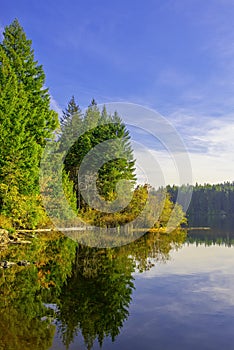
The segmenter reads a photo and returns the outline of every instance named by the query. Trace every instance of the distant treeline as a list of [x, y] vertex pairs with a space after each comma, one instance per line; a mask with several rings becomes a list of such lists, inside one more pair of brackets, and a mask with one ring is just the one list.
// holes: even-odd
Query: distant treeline
[[215, 245], [230, 247], [234, 246], [234, 233], [229, 231], [230, 232], [224, 232], [223, 230], [217, 229], [212, 229], [208, 230], [194, 230], [188, 231], [188, 233], [186, 241], [187, 244], [191, 244], [202, 245], [208, 246]]
[[[186, 186], [184, 185], [180, 187], [180, 193], [181, 197], [185, 196], [188, 191], [188, 187], [192, 188], [192, 196], [190, 204], [187, 211], [188, 222], [190, 226], [212, 226], [217, 225], [218, 221], [224, 224], [225, 221], [230, 221], [234, 213], [234, 182], [226, 182], [218, 184], [207, 184], [201, 185], [197, 184], [194, 186], [188, 185]], [[172, 186], [167, 186], [167, 190], [169, 193], [173, 202], [176, 202], [179, 187], [174, 185]]]

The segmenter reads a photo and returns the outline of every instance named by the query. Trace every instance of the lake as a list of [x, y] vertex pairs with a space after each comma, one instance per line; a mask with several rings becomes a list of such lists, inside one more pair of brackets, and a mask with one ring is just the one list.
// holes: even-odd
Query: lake
[[155, 233], [149, 234], [129, 245], [113, 249], [97, 249], [81, 246], [72, 240], [59, 234], [45, 234], [33, 239], [31, 245], [23, 246], [13, 245], [1, 252], [1, 261], [6, 260], [16, 264], [8, 268], [1, 269], [1, 284], [0, 305], [1, 309], [0, 330], [0, 349], [8, 350], [25, 349], [50, 349], [54, 350], [65, 349], [104, 349], [164, 349], [233, 349], [234, 339], [234, 231], [222, 225], [208, 230], [191, 230], [187, 235], [181, 230], [168, 235]]

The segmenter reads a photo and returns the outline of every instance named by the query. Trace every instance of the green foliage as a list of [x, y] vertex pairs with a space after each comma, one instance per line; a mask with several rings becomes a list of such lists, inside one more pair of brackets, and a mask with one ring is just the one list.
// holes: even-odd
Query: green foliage
[[18, 83], [22, 85], [30, 103], [30, 109], [31, 117], [28, 121], [28, 129], [38, 145], [44, 146], [47, 138], [51, 137], [51, 133], [58, 125], [57, 115], [54, 111], [50, 110], [50, 96], [47, 89], [44, 88], [45, 82], [45, 76], [42, 65], [38, 65], [38, 63], [34, 58], [34, 52], [31, 47], [32, 43], [31, 40], [28, 40], [24, 31], [17, 20], [14, 20], [10, 25], [5, 28], [3, 35], [3, 40], [1, 45], [6, 55], [10, 61], [11, 67], [16, 75]]
[[0, 215], [0, 227], [4, 229], [6, 229], [10, 231], [12, 230], [12, 220], [9, 218], [1, 214]]
[[[45, 172], [41, 181], [44, 203], [47, 209], [47, 200], [52, 193], [53, 199], [50, 204], [49, 217], [53, 210], [53, 217], [57, 217], [58, 221], [63, 218], [73, 217], [77, 212], [90, 223], [111, 227], [130, 222], [138, 217], [144, 208], [144, 214], [138, 222], [139, 226], [151, 227], [152, 218], [161, 211], [161, 203], [156, 194], [147, 203], [148, 186], [139, 186], [134, 189], [136, 179], [135, 172], [135, 162], [128, 130], [116, 112], [112, 115], [108, 114], [105, 107], [100, 111], [94, 99], [83, 115], [73, 96], [61, 118], [61, 130], [56, 151], [48, 154], [45, 158], [49, 164], [51, 160], [50, 156], [56, 158], [60, 163], [64, 160], [64, 168], [55, 169]], [[39, 173], [40, 165], [46, 169], [46, 164], [40, 164], [41, 156], [46, 143], [55, 139], [53, 133], [58, 124], [57, 114], [50, 109], [50, 98], [48, 90], [44, 88], [45, 82], [45, 75], [42, 68], [34, 58], [34, 53], [31, 46], [32, 42], [28, 39], [18, 21], [14, 20], [5, 30], [3, 34], [3, 40], [0, 46], [0, 153], [0, 213], [11, 220], [14, 227], [34, 228], [40, 225], [45, 226], [49, 219], [43, 210], [41, 198], [39, 194]], [[84, 176], [93, 177], [98, 169], [98, 177], [95, 181], [100, 198], [122, 209], [113, 214], [103, 213], [89, 208], [82, 196], [81, 190], [78, 186], [78, 175], [81, 164], [85, 156], [92, 152], [92, 159], [88, 164]], [[173, 205], [167, 197], [159, 225], [164, 226], [173, 212], [177, 221], [179, 215], [183, 221], [183, 216], [179, 208], [173, 211]], [[126, 192], [133, 195], [131, 201], [127, 206], [123, 205], [123, 201], [126, 196]], [[105, 148], [100, 150], [98, 146], [107, 144], [110, 140], [114, 141]], [[85, 178], [81, 178], [80, 182], [87, 186]], [[94, 193], [91, 187], [89, 197]], [[66, 202], [70, 205], [69, 209]]]
[[0, 145], [0, 210], [4, 215], [12, 217], [15, 227], [34, 227], [44, 220], [44, 214], [40, 203], [39, 192], [39, 165], [41, 154], [47, 138], [51, 137], [53, 131], [58, 124], [57, 115], [54, 111], [50, 110], [50, 98], [48, 90], [44, 89], [45, 77], [42, 67], [34, 59], [34, 54], [31, 48], [31, 41], [27, 39], [25, 34], [17, 19], [13, 23], [6, 27], [3, 34], [4, 38], [0, 46], [0, 136], [1, 140]]
[[96, 338], [101, 346], [105, 338], [109, 337], [114, 341], [128, 316], [128, 308], [131, 301], [131, 295], [134, 288], [134, 281], [132, 274], [135, 269], [142, 272], [151, 268], [157, 262], [165, 261], [169, 259], [169, 253], [171, 249], [178, 249], [185, 240], [186, 236], [186, 231], [178, 230], [170, 234], [166, 234], [162, 236], [159, 232], [156, 233], [152, 232], [145, 235], [138, 240], [128, 245], [116, 248], [100, 249], [84, 247], [79, 245], [77, 252], [76, 261], [72, 275], [62, 290], [59, 301], [57, 314], [59, 330], [64, 344], [68, 348], [76, 335], [82, 333], [87, 349], [91, 349]]
[[120, 255], [115, 258], [112, 251], [101, 252], [80, 246], [78, 251], [74, 273], [67, 283], [64, 287], [60, 296], [59, 309], [57, 316], [61, 323], [60, 330], [64, 344], [68, 347], [79, 330], [81, 331], [88, 349], [91, 349], [94, 341], [96, 337], [101, 345], [105, 337], [110, 336], [114, 340], [119, 333], [124, 321], [128, 316], [128, 307], [131, 300], [131, 294], [134, 287], [131, 274], [134, 267], [129, 259], [125, 255]]
[[45, 306], [45, 302], [55, 302], [67, 277], [71, 275], [72, 263], [75, 259], [76, 243], [57, 233], [53, 233], [45, 235], [41, 235], [34, 239], [30, 245], [22, 246], [14, 245], [3, 251], [0, 251], [0, 260], [9, 260], [16, 263], [25, 259], [31, 264], [27, 267], [15, 265], [8, 269], [4, 270], [0, 270], [0, 310], [1, 314], [0, 325], [0, 349], [12, 350], [13, 349], [29, 349], [47, 349], [51, 347], [55, 330], [55, 326], [51, 324], [51, 311]]
[[1, 137], [0, 150], [0, 181], [7, 186], [6, 192], [13, 185], [17, 185], [21, 193], [27, 194], [33, 191], [35, 184], [35, 178], [38, 171], [37, 167], [35, 167], [35, 163], [37, 163], [37, 156], [38, 146], [28, 130], [27, 120], [34, 116], [29, 113], [29, 108], [30, 103], [24, 90], [22, 84], [17, 82], [17, 76], [10, 65], [10, 61], [7, 57], [2, 47], [0, 45], [0, 87], [1, 91], [0, 98], [0, 133]]
[[[86, 205], [80, 196], [77, 180], [80, 165], [85, 156], [96, 146], [106, 141], [113, 140], [120, 140], [119, 145], [117, 149], [108, 151], [110, 155], [113, 150], [115, 153], [115, 159], [106, 161], [105, 160], [106, 153], [99, 152], [95, 153], [95, 157], [92, 158], [93, 164], [90, 163], [88, 171], [90, 175], [98, 162], [103, 160], [104, 164], [99, 170], [97, 184], [100, 195], [107, 200], [113, 201], [116, 197], [116, 184], [122, 179], [126, 179], [134, 183], [135, 179], [134, 169], [135, 162], [133, 158], [133, 152], [130, 143], [130, 138], [129, 133], [117, 113], [112, 116], [107, 114], [105, 106], [101, 114], [94, 100], [91, 104], [83, 117], [78, 105], [77, 106], [73, 97], [63, 114], [62, 125], [62, 133], [60, 139], [60, 149], [63, 150], [68, 145], [70, 140], [74, 138], [76, 139], [67, 152], [64, 162], [65, 170], [70, 176], [73, 182], [78, 197], [82, 203], [78, 203], [78, 207]], [[118, 157], [118, 154], [124, 154], [125, 157]], [[76, 138], [76, 134], [81, 136]]]
[[132, 194], [132, 198], [130, 202], [123, 210], [112, 213], [101, 212], [95, 209], [83, 210], [81, 212], [81, 216], [85, 221], [92, 225], [103, 227], [118, 227], [133, 222], [133, 224], [130, 229], [143, 229], [146, 231], [153, 229], [165, 228], [170, 229], [175, 229], [188, 222], [181, 206], [172, 202], [168, 193], [164, 190], [160, 189], [156, 191], [147, 185], [138, 185], [134, 190]]
[[[194, 186], [192, 186], [192, 197], [187, 213], [189, 226], [216, 226], [220, 224], [220, 219], [222, 218], [229, 217], [227, 218], [233, 217], [234, 199], [234, 183], [226, 182], [225, 183], [210, 185], [212, 184], [207, 184], [201, 185], [197, 184]], [[173, 202], [174, 200], [175, 203], [178, 191], [178, 186], [168, 186], [168, 191], [171, 195]], [[182, 194], [187, 192], [187, 188], [188, 187], [184, 186], [179, 189]]]
[[161, 213], [158, 221], [161, 227], [164, 227], [168, 225], [166, 224], [170, 224], [170, 226], [175, 228], [187, 223], [187, 220], [184, 212], [183, 211], [182, 207], [177, 203], [174, 204], [170, 198], [170, 195], [167, 193], [165, 198], [164, 201], [162, 213]]
[[[101, 249], [85, 247], [66, 237], [59, 233], [40, 234], [33, 239], [31, 244], [22, 246], [12, 245], [0, 252], [0, 260], [15, 262], [26, 260], [32, 264], [26, 267], [15, 265], [8, 269], [0, 269], [0, 311], [1, 315], [0, 324], [0, 349], [45, 349], [50, 348], [55, 329], [51, 322], [55, 320], [64, 345], [68, 348], [76, 335], [81, 332], [88, 349], [91, 349], [93, 343], [97, 339], [101, 345], [106, 337], [110, 337], [115, 340], [129, 314], [128, 310], [134, 285], [134, 279], [132, 274], [135, 270], [144, 271], [149, 269], [158, 262], [167, 260], [171, 249], [178, 249], [184, 241], [186, 236], [186, 231], [177, 230], [169, 234], [164, 234], [157, 232], [151, 232], [131, 244], [117, 248]], [[57, 304], [56, 310], [51, 309], [45, 305]]]
[[[3, 195], [4, 201], [2, 207], [2, 214], [7, 218], [11, 218], [11, 222], [14, 228], [25, 228], [34, 229], [38, 224], [43, 227], [43, 223], [48, 219], [45, 212], [41, 205], [41, 199], [39, 195], [26, 195], [20, 194], [16, 186], [11, 186], [4, 197]], [[1, 192], [2, 183], [0, 186], [0, 190]]]
[[36, 317], [34, 318], [30, 318], [25, 314], [14, 308], [10, 306], [2, 310], [0, 322], [0, 349], [3, 350], [23, 350], [47, 350], [52, 346], [52, 342], [55, 331], [55, 326], [49, 323], [47, 320], [43, 321]]
[[[64, 170], [62, 163], [62, 156], [64, 155], [57, 152], [57, 144], [55, 144], [55, 150], [51, 151], [50, 148], [46, 150], [45, 154], [42, 160], [41, 165], [40, 188], [44, 206], [45, 207], [49, 217], [53, 218], [53, 223], [61, 227], [63, 224], [72, 226], [71, 220], [77, 213], [77, 208], [76, 206], [77, 202], [76, 195], [73, 188], [73, 183], [70, 179], [68, 174]], [[53, 140], [51, 146], [53, 147], [54, 142]], [[52, 166], [48, 166], [48, 164], [52, 164]]]
[[71, 145], [71, 140], [74, 139], [78, 138], [82, 122], [82, 113], [80, 107], [76, 104], [74, 96], [73, 95], [71, 99], [69, 102], [67, 107], [63, 112], [63, 114], [60, 121], [61, 128], [60, 141], [60, 150], [63, 150], [68, 151]]

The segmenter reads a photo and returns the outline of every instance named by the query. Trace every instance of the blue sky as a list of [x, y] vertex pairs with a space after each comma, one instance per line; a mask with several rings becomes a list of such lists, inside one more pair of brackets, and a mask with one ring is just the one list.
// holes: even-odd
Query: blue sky
[[[50, 90], [53, 108], [63, 109], [72, 95], [75, 95], [77, 102], [83, 107], [87, 106], [93, 97], [100, 103], [118, 101], [136, 103], [156, 110], [167, 118], [181, 136], [190, 155], [194, 182], [216, 182], [234, 180], [234, 53], [234, 2], [230, 0], [158, 0], [134, 1], [127, 0], [109, 1], [105, 0], [95, 1], [69, 1], [59, 0], [55, 1], [3, 0], [1, 4], [0, 23], [1, 32], [15, 17], [19, 20], [27, 35], [33, 42], [36, 57], [43, 66], [46, 74], [46, 83]], [[174, 176], [169, 176], [170, 165], [165, 161], [165, 176], [167, 182], [175, 182]]]

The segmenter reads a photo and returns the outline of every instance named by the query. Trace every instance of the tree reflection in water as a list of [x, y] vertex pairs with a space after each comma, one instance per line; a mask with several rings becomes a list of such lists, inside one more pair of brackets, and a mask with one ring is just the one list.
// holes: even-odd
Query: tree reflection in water
[[[171, 248], [179, 248], [186, 239], [186, 232], [182, 230], [177, 230], [169, 234], [149, 233], [132, 243], [121, 247], [101, 249], [82, 246], [59, 233], [41, 235], [34, 239], [29, 246], [11, 246], [1, 252], [1, 261], [5, 260], [15, 262], [26, 260], [31, 264], [27, 266], [14, 265], [8, 269], [1, 269], [0, 290], [0, 305], [1, 309], [0, 328], [0, 349], [8, 350], [35, 349], [42, 350], [51, 348], [56, 326], [66, 349], [78, 334], [82, 334], [87, 349], [91, 349], [96, 338], [101, 346], [105, 338], [110, 337], [114, 342], [129, 314], [128, 310], [134, 285], [133, 271], [137, 270], [141, 272], [151, 268], [158, 261], [168, 261]], [[56, 305], [52, 309], [51, 304]]]

